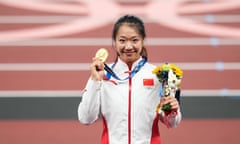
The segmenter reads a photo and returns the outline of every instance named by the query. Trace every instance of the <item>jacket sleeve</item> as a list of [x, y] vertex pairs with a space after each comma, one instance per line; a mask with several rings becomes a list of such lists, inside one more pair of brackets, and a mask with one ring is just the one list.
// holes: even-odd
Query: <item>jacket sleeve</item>
[[175, 114], [175, 112], [173, 113], [168, 114], [170, 115], [165, 115], [165, 114], [162, 110], [160, 113], [160, 120], [166, 125], [168, 126], [166, 127], [173, 128], [177, 127], [177, 126], [180, 122], [182, 118], [182, 115], [180, 110], [179, 108]]
[[100, 110], [100, 95], [101, 81], [96, 82], [91, 79], [89, 79], [85, 88], [83, 91], [82, 98], [80, 103], [78, 107], [78, 118], [81, 123], [86, 124], [90, 124], [96, 121], [98, 118]]

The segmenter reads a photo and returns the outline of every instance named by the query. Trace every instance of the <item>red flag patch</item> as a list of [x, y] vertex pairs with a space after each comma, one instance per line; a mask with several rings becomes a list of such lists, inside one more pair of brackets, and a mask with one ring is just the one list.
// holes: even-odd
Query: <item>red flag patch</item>
[[143, 79], [143, 85], [146, 86], [153, 86], [154, 84], [154, 83], [153, 79]]

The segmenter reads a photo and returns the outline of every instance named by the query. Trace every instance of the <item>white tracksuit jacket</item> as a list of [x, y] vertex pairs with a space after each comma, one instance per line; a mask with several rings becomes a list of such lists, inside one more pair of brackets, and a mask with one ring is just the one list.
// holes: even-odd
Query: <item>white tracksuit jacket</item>
[[[156, 77], [151, 71], [156, 67], [153, 65], [148, 63], [144, 63], [146, 64], [141, 68], [139, 72], [135, 74], [132, 78], [124, 81], [119, 81], [113, 78], [106, 80], [99, 81], [97, 82], [89, 79], [85, 88], [85, 91], [82, 96], [82, 99], [79, 105], [78, 112], [78, 116], [81, 123], [86, 124], [90, 124], [97, 120], [100, 115], [102, 116], [103, 120], [103, 125], [102, 144], [160, 144], [160, 137], [158, 128], [158, 124], [159, 118], [162, 122], [165, 115], [157, 114], [155, 110], [160, 101], [159, 92], [159, 88], [160, 84]], [[129, 70], [127, 65], [119, 59], [113, 70], [120, 78], [126, 78], [129, 74]], [[177, 115], [172, 117], [168, 120], [168, 124], [170, 127], [174, 127], [180, 122], [181, 118], [181, 114], [179, 110]], [[132, 65], [135, 67], [140, 60], [140, 59]]]

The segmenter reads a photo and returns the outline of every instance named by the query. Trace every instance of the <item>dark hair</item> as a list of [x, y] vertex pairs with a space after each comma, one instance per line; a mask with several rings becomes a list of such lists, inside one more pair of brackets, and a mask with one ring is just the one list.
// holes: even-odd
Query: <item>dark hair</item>
[[[135, 27], [138, 31], [141, 36], [142, 36], [143, 40], [145, 39], [146, 35], [145, 29], [143, 21], [139, 18], [135, 16], [131, 15], [125, 15], [121, 17], [115, 22], [112, 34], [112, 38], [115, 42], [116, 38], [116, 36], [120, 27], [124, 24], [129, 24], [129, 26]], [[142, 51], [141, 54], [140, 52], [141, 56], [147, 59], [147, 51], [145, 47], [143, 45]]]

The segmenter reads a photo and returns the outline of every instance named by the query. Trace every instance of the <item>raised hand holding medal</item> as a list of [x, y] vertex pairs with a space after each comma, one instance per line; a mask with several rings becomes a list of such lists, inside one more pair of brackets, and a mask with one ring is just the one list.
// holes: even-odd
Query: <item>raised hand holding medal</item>
[[[100, 48], [96, 53], [94, 59], [94, 61], [96, 61], [93, 65], [94, 68], [93, 69], [92, 76], [97, 78], [93, 78], [98, 81], [98, 80], [102, 80], [101, 79], [104, 74], [103, 75], [103, 70], [105, 70], [109, 75], [114, 77], [115, 78], [119, 80], [121, 80], [121, 79], [117, 77], [117, 76], [113, 71], [105, 62], [107, 60], [108, 56], [109, 55], [107, 50], [104, 48]], [[127, 77], [126, 79], [128, 79]], [[101, 75], [98, 75], [99, 74]]]
[[[104, 68], [108, 73], [113, 74], [113, 72], [111, 68], [110, 69], [106, 63], [105, 63], [109, 55], [108, 51], [104, 48], [101, 48], [96, 52], [95, 57], [95, 58], [99, 60], [103, 63], [104, 67]], [[98, 66], [97, 69], [99, 72]]]
[[100, 81], [104, 75], [104, 71], [103, 71], [105, 66], [104, 66], [109, 54], [108, 55], [108, 51], [104, 48], [100, 48], [96, 53], [91, 66], [91, 75], [92, 79], [96, 81]]
[[96, 51], [95, 58], [97, 58], [104, 63], [107, 59], [109, 54], [108, 55], [108, 51], [104, 48], [100, 48], [97, 52]]

